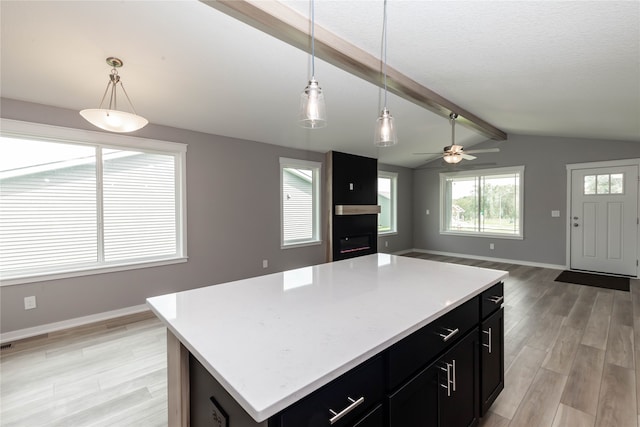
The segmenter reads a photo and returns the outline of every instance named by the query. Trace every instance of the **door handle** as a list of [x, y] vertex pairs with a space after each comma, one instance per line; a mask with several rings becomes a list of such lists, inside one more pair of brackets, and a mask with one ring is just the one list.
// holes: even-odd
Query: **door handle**
[[577, 223], [573, 223], [573, 227], [577, 227], [580, 225]]

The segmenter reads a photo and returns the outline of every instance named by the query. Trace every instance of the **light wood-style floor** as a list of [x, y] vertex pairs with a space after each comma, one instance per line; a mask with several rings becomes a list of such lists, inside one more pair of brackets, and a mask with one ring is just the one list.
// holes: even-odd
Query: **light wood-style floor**
[[504, 270], [508, 270], [510, 275], [505, 284], [505, 388], [481, 423], [481, 427], [529, 427], [538, 426], [561, 427], [638, 427], [640, 418], [638, 408], [640, 373], [635, 364], [640, 363], [640, 280], [631, 280], [631, 293], [553, 281], [561, 271], [549, 269], [413, 253], [416, 257]]
[[45, 337], [19, 341], [10, 348], [0, 351], [0, 427], [14, 426], [27, 427], [62, 426], [69, 427], [92, 426], [118, 427], [123, 426], [167, 426], [166, 331], [162, 324], [149, 312], [92, 326], [77, 328]]
[[[505, 284], [505, 388], [480, 427], [533, 426], [564, 427], [582, 426], [639, 427], [640, 370], [635, 368], [640, 361], [640, 281], [633, 279], [631, 293], [556, 282], [557, 270], [415, 253], [414, 257], [506, 270], [511, 274]], [[0, 352], [0, 426], [167, 426], [166, 379], [166, 333], [160, 322], [146, 314], [18, 342]]]

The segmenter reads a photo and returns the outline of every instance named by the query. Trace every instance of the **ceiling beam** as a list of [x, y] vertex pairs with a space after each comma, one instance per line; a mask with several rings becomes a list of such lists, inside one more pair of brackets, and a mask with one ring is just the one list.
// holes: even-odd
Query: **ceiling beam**
[[[311, 52], [311, 24], [309, 19], [277, 1], [225, 0], [199, 0], [218, 10], [291, 45], [307, 52]], [[494, 140], [504, 140], [508, 138], [506, 133], [433, 91], [423, 86], [397, 70], [387, 65], [387, 82], [388, 90], [398, 96], [448, 119], [451, 112], [459, 115], [457, 122], [470, 128]], [[381, 71], [381, 60], [316, 24], [315, 29], [315, 56], [333, 65], [380, 87], [384, 87], [383, 75]]]

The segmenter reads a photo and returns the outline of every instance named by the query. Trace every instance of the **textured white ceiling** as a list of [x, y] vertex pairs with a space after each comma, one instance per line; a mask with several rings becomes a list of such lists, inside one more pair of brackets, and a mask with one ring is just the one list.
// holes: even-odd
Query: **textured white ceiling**
[[[196, 1], [0, 1], [1, 26], [1, 96], [78, 110], [98, 106], [110, 70], [104, 61], [107, 56], [119, 56], [126, 64], [119, 72], [138, 112], [153, 123], [318, 151], [338, 150], [379, 158], [382, 162], [414, 167], [426, 160], [413, 152], [436, 152], [450, 142], [450, 128], [447, 120], [390, 94], [388, 105], [397, 122], [401, 145], [379, 150], [372, 146], [374, 124], [380, 109], [380, 89], [322, 61], [316, 61], [316, 76], [326, 93], [329, 127], [312, 131], [297, 128], [296, 118], [299, 96], [308, 79], [309, 55]], [[640, 1], [416, 1], [388, 0], [388, 62], [393, 67], [508, 133], [630, 140], [640, 142]], [[316, 23], [375, 55], [380, 55], [383, 0], [342, 1], [316, 0]], [[469, 147], [486, 138], [458, 125], [455, 140]], [[308, 17], [309, 1], [284, 1], [286, 5]]]

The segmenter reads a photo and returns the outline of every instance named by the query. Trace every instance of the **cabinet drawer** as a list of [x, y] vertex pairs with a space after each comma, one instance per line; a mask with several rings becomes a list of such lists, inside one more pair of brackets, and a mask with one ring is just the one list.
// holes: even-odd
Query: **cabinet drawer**
[[[357, 420], [381, 402], [384, 394], [384, 366], [382, 357], [378, 356], [345, 374], [277, 415], [279, 427], [321, 427], [326, 426], [341, 427], [352, 426]], [[365, 423], [361, 425], [369, 425]]]
[[482, 320], [496, 311], [500, 308], [503, 302], [504, 298], [504, 286], [502, 281], [488, 289], [482, 293], [480, 298], [481, 310]]
[[463, 336], [478, 323], [479, 315], [479, 301], [477, 297], [465, 303], [461, 306], [446, 314], [407, 337], [389, 349], [388, 354], [388, 380], [389, 388], [393, 390], [404, 380], [421, 368], [425, 366], [446, 348]]

